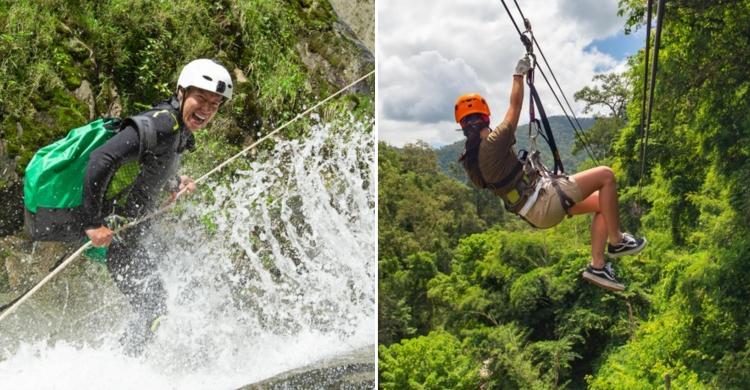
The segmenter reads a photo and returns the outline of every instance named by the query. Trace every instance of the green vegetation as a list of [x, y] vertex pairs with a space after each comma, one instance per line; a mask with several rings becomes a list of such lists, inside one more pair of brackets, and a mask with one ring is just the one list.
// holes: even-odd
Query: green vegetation
[[[388, 389], [421, 388], [467, 389], [475, 389], [479, 381], [479, 370], [475, 369], [470, 358], [466, 356], [459, 340], [449, 333], [437, 331], [425, 336], [407, 340], [402, 344], [397, 344], [389, 349], [384, 348], [380, 364], [381, 370], [385, 373], [380, 381], [381, 388]], [[414, 359], [414, 356], [421, 356], [421, 359]]]
[[[639, 193], [643, 52], [633, 57], [622, 79], [602, 78], [603, 85], [577, 93], [577, 97], [595, 105], [599, 98], [628, 96], [624, 112], [616, 108], [599, 118], [596, 149], [617, 172], [624, 228], [639, 231], [650, 240], [645, 253], [615, 262], [618, 274], [629, 288], [617, 295], [581, 282], [580, 272], [589, 260], [588, 217], [571, 218], [551, 230], [535, 232], [513, 217], [484, 219], [472, 215], [501, 210], [501, 205], [487, 203], [475, 209], [450, 209], [450, 202], [422, 208], [420, 201], [450, 199], [436, 184], [450, 181], [449, 176], [423, 168], [435, 156], [428, 148], [411, 145], [403, 149], [380, 146], [380, 336], [381, 384], [410, 388], [441, 388], [428, 373], [441, 372], [457, 386], [512, 389], [545, 388], [639, 389], [663, 388], [667, 375], [674, 389], [750, 389], [750, 316], [747, 260], [750, 255], [750, 198], [745, 194], [750, 173], [750, 78], [747, 73], [750, 50], [750, 1], [714, 2], [691, 1], [667, 2], [654, 108], [643, 185]], [[620, 3], [631, 30], [643, 22], [643, 1], [625, 0]], [[478, 231], [453, 229], [469, 216], [488, 226]], [[432, 350], [422, 344], [434, 338]], [[404, 362], [399, 369], [393, 361]]]
[[470, 189], [439, 172], [434, 153], [426, 144], [408, 146], [402, 151], [381, 143], [379, 147], [378, 170], [378, 209], [379, 275], [388, 277], [385, 283], [380, 283], [379, 296], [379, 329], [381, 342], [390, 343], [415, 334], [425, 334], [434, 324], [432, 303], [426, 299], [426, 283], [439, 272], [449, 272], [451, 250], [462, 236], [479, 232], [504, 219], [504, 215], [500, 202], [492, 196]]

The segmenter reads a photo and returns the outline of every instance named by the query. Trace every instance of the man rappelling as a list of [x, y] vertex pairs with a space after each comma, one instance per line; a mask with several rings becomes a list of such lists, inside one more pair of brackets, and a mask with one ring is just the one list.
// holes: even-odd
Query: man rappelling
[[[174, 202], [178, 195], [195, 191], [196, 183], [189, 176], [177, 176], [181, 154], [194, 148], [195, 141], [193, 132], [205, 127], [213, 118], [222, 104], [231, 98], [234, 87], [229, 72], [222, 66], [210, 59], [197, 59], [187, 64], [180, 73], [174, 95], [148, 110], [122, 120], [110, 118], [96, 120], [79, 128], [71, 130], [67, 137], [38, 151], [27, 168], [25, 184], [26, 226], [32, 239], [40, 241], [59, 241], [78, 242], [86, 236], [97, 249], [108, 247], [105, 254], [99, 251], [116, 285], [127, 298], [135, 312], [121, 340], [126, 352], [133, 355], [141, 354], [165, 310], [166, 292], [156, 271], [157, 266], [167, 249], [159, 243], [146, 243], [144, 238], [152, 236], [149, 216], [164, 203]], [[115, 230], [125, 222], [137, 220], [141, 222], [115, 236]]]
[[[194, 180], [186, 176], [176, 176], [181, 154], [194, 148], [194, 132], [204, 127], [215, 115], [223, 102], [231, 98], [233, 87], [230, 75], [224, 67], [209, 59], [199, 59], [186, 64], [179, 76], [175, 95], [149, 110], [127, 119], [119, 132], [91, 154], [84, 181], [83, 204], [83, 220], [85, 232], [95, 246], [108, 246], [107, 267], [120, 290], [126, 295], [136, 314], [126, 330], [123, 340], [124, 347], [130, 354], [139, 354], [152, 335], [157, 321], [165, 312], [165, 290], [155, 271], [160, 252], [166, 249], [153, 246], [146, 247], [140, 238], [148, 234], [150, 223], [146, 222], [126, 232], [117, 240], [113, 240], [113, 230], [104, 224], [105, 216], [114, 214], [130, 219], [143, 217], [160, 206], [160, 194], [164, 189], [170, 193], [170, 201], [174, 201], [179, 191], [192, 192], [195, 188]], [[111, 198], [114, 202], [106, 202], [108, 192], [118, 169], [136, 161], [137, 165], [131, 167], [139, 170], [131, 184]]]

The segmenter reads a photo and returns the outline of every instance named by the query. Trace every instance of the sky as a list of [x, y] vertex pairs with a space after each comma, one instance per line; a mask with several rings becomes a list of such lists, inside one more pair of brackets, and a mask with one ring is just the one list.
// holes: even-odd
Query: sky
[[[377, 0], [378, 32], [377, 38], [378, 76], [377, 107], [379, 139], [397, 147], [420, 140], [437, 147], [464, 139], [453, 117], [453, 105], [459, 94], [477, 92], [483, 95], [491, 107], [493, 127], [503, 117], [508, 105], [513, 72], [518, 61], [526, 52], [500, 0], [413, 0], [409, 1]], [[583, 105], [574, 101], [573, 93], [590, 84], [595, 74], [624, 70], [627, 58], [642, 47], [645, 35], [642, 29], [632, 35], [624, 35], [624, 19], [617, 16], [617, 0], [517, 0], [524, 14], [529, 19], [536, 38], [576, 115], [580, 116]], [[535, 82], [548, 115], [563, 114], [540, 74]], [[518, 23], [522, 22], [512, 0], [505, 0]], [[528, 100], [525, 99], [520, 123], [528, 122]]]

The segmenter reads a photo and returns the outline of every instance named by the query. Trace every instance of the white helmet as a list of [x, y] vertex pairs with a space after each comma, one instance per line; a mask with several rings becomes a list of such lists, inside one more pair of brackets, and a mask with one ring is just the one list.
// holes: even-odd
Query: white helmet
[[233, 85], [231, 77], [228, 71], [222, 66], [213, 60], [207, 59], [197, 59], [187, 64], [182, 70], [179, 76], [177, 84], [178, 88], [182, 87], [186, 89], [191, 86], [219, 94], [228, 100], [232, 98]]

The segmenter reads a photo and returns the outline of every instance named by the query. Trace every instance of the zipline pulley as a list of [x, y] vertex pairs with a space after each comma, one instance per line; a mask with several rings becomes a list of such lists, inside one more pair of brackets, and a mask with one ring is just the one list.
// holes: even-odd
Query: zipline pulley
[[[542, 68], [538, 69], [540, 73], [549, 87], [550, 91], [557, 101], [571, 126], [575, 135], [581, 143], [591, 159], [598, 165], [600, 165], [596, 157], [591, 150], [582, 127], [575, 116], [573, 110], [553, 72], [540, 46], [533, 36], [530, 22], [525, 16], [516, 0], [514, 2], [523, 21], [524, 27], [526, 31], [521, 31], [513, 15], [504, 0], [500, 0], [510, 20], [520, 37], [522, 42], [526, 48], [526, 52], [534, 61], [532, 69], [536, 68], [536, 58], [534, 55], [532, 46], [536, 46], [541, 57], [557, 87], [571, 114], [575, 120], [576, 124], [574, 124]], [[555, 158], [555, 164], [562, 173], [562, 164], [556, 151], [552, 151]], [[533, 94], [536, 90], [530, 85]], [[549, 145], [552, 149], [556, 149], [556, 146]], [[537, 133], [542, 134], [541, 130]]]
[[[524, 26], [526, 30], [520, 34], [520, 38], [526, 49], [526, 54], [530, 59], [530, 63], [531, 67], [526, 75], [526, 82], [530, 89], [529, 102], [529, 135], [531, 154], [532, 156], [538, 153], [536, 139], [537, 135], [541, 135], [548, 144], [552, 153], [554, 162], [553, 171], [554, 175], [560, 175], [564, 174], [564, 169], [549, 122], [534, 84], [534, 71], [536, 67], [536, 57], [533, 52], [533, 45], [534, 39], [531, 24], [528, 18], [524, 18]], [[539, 112], [540, 118], [536, 118], [536, 109]]]

